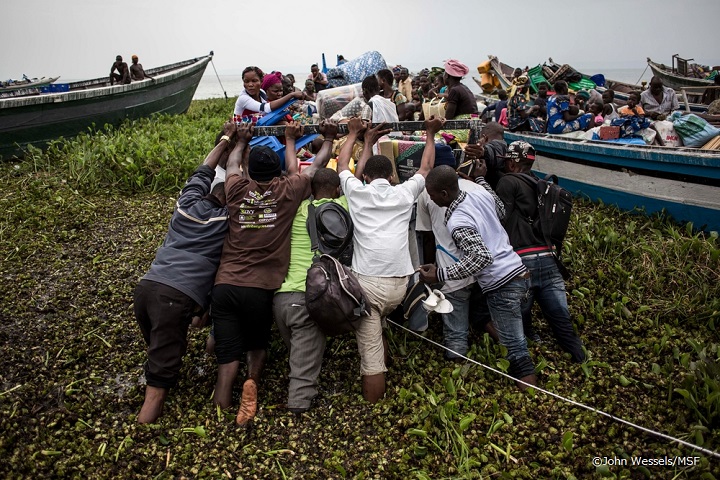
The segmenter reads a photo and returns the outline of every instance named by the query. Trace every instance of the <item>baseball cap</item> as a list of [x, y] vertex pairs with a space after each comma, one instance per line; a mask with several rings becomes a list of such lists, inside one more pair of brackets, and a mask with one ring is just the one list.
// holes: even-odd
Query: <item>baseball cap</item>
[[511, 159], [516, 162], [519, 162], [521, 160], [526, 160], [535, 161], [535, 151], [534, 147], [527, 142], [523, 141], [513, 141], [508, 147], [507, 154], [498, 157], [503, 158], [507, 158]]
[[281, 175], [281, 168], [280, 159], [276, 152], [269, 147], [261, 145], [252, 148], [249, 156], [248, 167], [248, 175], [254, 180], [262, 182], [269, 181]]

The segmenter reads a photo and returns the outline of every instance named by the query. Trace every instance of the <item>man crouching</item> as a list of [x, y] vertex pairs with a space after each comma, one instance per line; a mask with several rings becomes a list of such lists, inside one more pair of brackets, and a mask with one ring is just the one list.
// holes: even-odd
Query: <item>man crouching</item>
[[227, 156], [232, 149], [231, 142], [236, 133], [236, 126], [230, 121], [224, 125], [223, 134], [203, 163], [188, 180], [176, 204], [167, 235], [147, 273], [140, 281], [134, 293], [134, 312], [147, 346], [148, 360], [144, 367], [147, 384], [144, 403], [138, 416], [138, 423], [153, 423], [161, 414], [168, 390], [177, 384], [183, 357], [187, 349], [187, 330], [194, 316], [201, 315], [209, 303], [209, 296], [220, 260], [223, 244], [228, 227], [224, 183], [219, 183], [211, 189], [216, 167], [221, 159]]

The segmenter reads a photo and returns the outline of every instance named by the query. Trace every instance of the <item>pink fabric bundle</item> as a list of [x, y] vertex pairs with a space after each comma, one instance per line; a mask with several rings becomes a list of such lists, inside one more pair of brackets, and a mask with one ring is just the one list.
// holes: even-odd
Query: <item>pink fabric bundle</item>
[[262, 82], [261, 87], [263, 90], [267, 90], [271, 86], [278, 83], [282, 83], [282, 76], [281, 72], [272, 72], [272, 73], [265, 75]]

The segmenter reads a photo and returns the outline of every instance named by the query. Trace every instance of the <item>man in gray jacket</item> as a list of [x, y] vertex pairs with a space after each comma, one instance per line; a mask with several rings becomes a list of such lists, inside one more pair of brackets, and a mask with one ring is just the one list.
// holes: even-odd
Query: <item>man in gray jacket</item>
[[202, 315], [207, 308], [228, 226], [228, 219], [223, 182], [211, 187], [215, 174], [215, 168], [222, 159], [227, 160], [237, 128], [231, 121], [224, 125], [223, 134], [203, 163], [188, 180], [176, 204], [165, 240], [158, 250], [149, 270], [139, 283], [134, 293], [134, 312], [148, 349], [148, 360], [145, 365], [145, 375], [147, 383], [144, 403], [138, 416], [138, 423], [152, 423], [160, 416], [169, 389], [177, 384], [183, 357], [187, 348], [187, 331], [193, 317]]

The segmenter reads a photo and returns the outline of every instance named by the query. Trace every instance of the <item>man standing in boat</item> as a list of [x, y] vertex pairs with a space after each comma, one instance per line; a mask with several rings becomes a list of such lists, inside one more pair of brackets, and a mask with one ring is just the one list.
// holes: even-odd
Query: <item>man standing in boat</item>
[[[116, 81], [121, 84], [127, 84], [131, 83], [130, 74], [129, 69], [127, 63], [123, 61], [122, 55], [117, 55], [116, 60], [111, 67], [110, 78], [110, 82], [112, 86]], [[118, 73], [113, 73], [117, 70]]]

